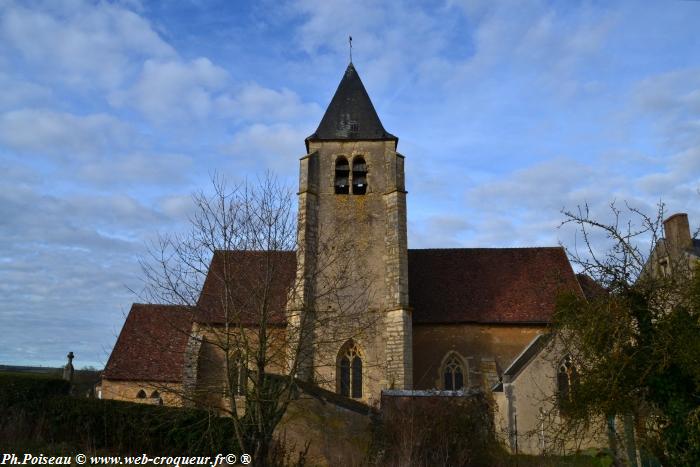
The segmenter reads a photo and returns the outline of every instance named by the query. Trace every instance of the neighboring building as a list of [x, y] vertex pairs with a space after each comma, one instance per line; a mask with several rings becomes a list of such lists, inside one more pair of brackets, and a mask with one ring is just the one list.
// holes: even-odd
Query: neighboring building
[[[407, 249], [406, 198], [403, 155], [397, 153], [398, 138], [385, 130], [353, 65], [349, 65], [316, 131], [306, 139], [307, 154], [300, 159], [299, 199], [299, 238], [303, 248], [296, 252], [215, 252], [198, 304], [194, 310], [171, 306], [134, 304], [106, 367], [102, 387], [103, 397], [137, 401], [153, 401], [151, 388], [168, 386], [196, 392], [222, 376], [221, 358], [209, 336], [224, 324], [222, 270], [238, 270], [243, 281], [252, 281], [262, 261], [274, 260], [279, 272], [275, 277], [273, 300], [280, 312], [269, 322], [283, 334], [289, 309], [304, 309], [304, 295], [295, 303], [288, 303], [288, 289], [308, 290], [321, 287], [319, 276], [309, 272], [325, 259], [318, 245], [345, 241], [346, 237], [332, 235], [343, 230], [357, 245], [357, 259], [373, 292], [364, 306], [379, 318], [359, 334], [355, 320], [338, 320], [315, 332], [313, 350], [298, 374], [301, 378], [314, 381], [326, 389], [377, 406], [383, 390], [437, 389], [450, 390], [481, 388], [487, 392], [516, 365], [545, 331], [554, 311], [556, 296], [562, 292], [584, 293], [562, 247], [427, 249]], [[246, 289], [225, 292], [239, 303], [246, 303]], [[348, 338], [325, 343], [323, 336], [332, 331]], [[315, 304], [316, 308], [344, 306], [330, 300]], [[166, 404], [177, 404], [183, 401], [161, 395]], [[197, 399], [204, 404], [211, 394]]]
[[657, 277], [663, 277], [670, 276], [675, 273], [686, 275], [700, 262], [700, 239], [694, 238], [691, 232], [687, 213], [676, 213], [667, 218], [664, 222], [664, 237], [657, 242], [647, 265], [647, 270]]

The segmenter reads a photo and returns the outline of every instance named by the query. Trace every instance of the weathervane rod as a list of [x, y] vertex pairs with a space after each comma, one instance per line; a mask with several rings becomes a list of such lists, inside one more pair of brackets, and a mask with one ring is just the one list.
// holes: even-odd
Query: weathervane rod
[[349, 36], [349, 53], [350, 63], [352, 63], [352, 36]]

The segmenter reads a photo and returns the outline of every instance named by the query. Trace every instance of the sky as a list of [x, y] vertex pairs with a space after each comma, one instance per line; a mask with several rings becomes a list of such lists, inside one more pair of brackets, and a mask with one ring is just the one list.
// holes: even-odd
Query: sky
[[75, 365], [103, 368], [142, 280], [139, 262], [156, 236], [185, 229], [193, 191], [207, 190], [214, 172], [236, 183], [271, 170], [290, 186], [297, 186], [298, 160], [305, 153], [304, 138], [314, 132], [348, 64], [348, 36], [353, 35], [353, 61], [386, 129], [400, 138], [398, 150], [406, 156], [409, 248], [571, 246], [576, 239], [574, 230], [560, 227], [564, 210], [587, 203], [596, 218], [606, 219], [611, 201], [624, 202], [651, 214], [661, 200], [669, 212], [688, 212], [692, 228], [700, 223], [700, 1], [397, 1], [393, 0], [129, 1], [102, 2], [74, 0], [0, 2], [0, 364], [62, 365], [69, 350], [76, 354]]

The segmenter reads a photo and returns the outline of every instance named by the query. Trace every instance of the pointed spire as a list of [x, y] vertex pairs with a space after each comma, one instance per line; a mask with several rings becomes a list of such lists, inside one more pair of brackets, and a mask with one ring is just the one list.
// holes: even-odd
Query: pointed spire
[[350, 63], [315, 133], [306, 138], [307, 146], [309, 141], [328, 140], [393, 140], [398, 142], [398, 138], [385, 130], [378, 116], [363, 84], [353, 64]]

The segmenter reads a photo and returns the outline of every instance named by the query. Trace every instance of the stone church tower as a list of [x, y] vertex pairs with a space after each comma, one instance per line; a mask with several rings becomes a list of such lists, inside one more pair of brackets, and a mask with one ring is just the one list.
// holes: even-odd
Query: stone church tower
[[[406, 199], [404, 176], [404, 157], [396, 151], [399, 139], [385, 130], [354, 66], [350, 63], [316, 131], [306, 139], [307, 154], [300, 159], [299, 212], [298, 223], [300, 247], [297, 253], [297, 288], [303, 291], [303, 307], [315, 315], [316, 326], [300, 376], [339, 393], [370, 402], [378, 401], [382, 388], [410, 389], [412, 385], [412, 318], [408, 303], [408, 285]], [[343, 261], [355, 283], [343, 290], [341, 299], [325, 295], [327, 275], [322, 272], [334, 260], [329, 257], [347, 249], [353, 252]], [[326, 322], [321, 318], [325, 310], [337, 310], [345, 302], [363, 308], [365, 319], [358, 319], [357, 310], [340, 311], [335, 319]]]

